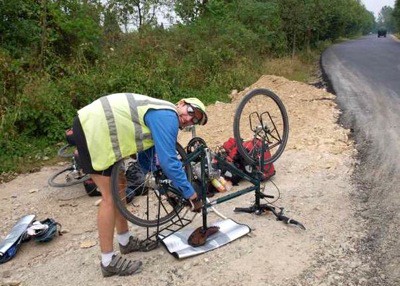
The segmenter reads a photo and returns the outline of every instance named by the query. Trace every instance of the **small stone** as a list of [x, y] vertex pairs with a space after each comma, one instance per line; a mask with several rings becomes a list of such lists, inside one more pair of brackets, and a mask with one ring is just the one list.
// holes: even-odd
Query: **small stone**
[[3, 271], [2, 276], [3, 278], [7, 278], [11, 277], [11, 271], [9, 270], [5, 270], [7, 271]]
[[103, 199], [99, 199], [97, 200], [96, 200], [94, 204], [95, 206], [99, 206], [102, 200]]
[[367, 283], [369, 281], [365, 278], [361, 278], [360, 280], [359, 278], [359, 284], [362, 285]]
[[86, 249], [86, 248], [90, 248], [96, 245], [97, 243], [96, 241], [92, 240], [88, 240], [81, 242], [80, 247]]
[[29, 193], [35, 193], [39, 191], [39, 189], [33, 189], [29, 190]]

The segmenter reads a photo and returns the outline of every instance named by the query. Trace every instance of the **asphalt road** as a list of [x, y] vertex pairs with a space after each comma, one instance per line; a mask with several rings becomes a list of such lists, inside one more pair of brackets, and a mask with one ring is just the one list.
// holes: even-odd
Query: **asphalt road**
[[400, 285], [400, 114], [400, 41], [389, 35], [385, 38], [378, 38], [375, 34], [357, 39], [334, 45], [325, 51], [322, 56], [322, 67], [337, 98], [338, 103], [343, 112], [340, 120], [344, 126], [353, 130], [354, 137], [359, 154], [359, 164], [355, 172], [354, 181], [357, 186], [357, 192], [355, 196], [355, 203], [362, 205], [359, 209], [359, 215], [367, 219], [369, 226], [369, 235], [362, 246], [366, 259], [375, 259], [377, 266], [383, 271], [387, 281], [384, 285]]

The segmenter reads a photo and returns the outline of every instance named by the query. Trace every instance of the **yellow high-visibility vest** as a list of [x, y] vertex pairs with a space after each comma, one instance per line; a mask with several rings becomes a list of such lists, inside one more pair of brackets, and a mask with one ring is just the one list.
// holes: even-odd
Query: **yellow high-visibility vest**
[[145, 124], [144, 119], [146, 112], [151, 109], [167, 109], [175, 111], [178, 115], [175, 105], [167, 101], [157, 99], [142, 95], [130, 93], [118, 93], [102, 97], [79, 110], [78, 114], [85, 136], [92, 162], [93, 169], [97, 171], [105, 170], [119, 160], [143, 150], [146, 150], [154, 145], [149, 128]]

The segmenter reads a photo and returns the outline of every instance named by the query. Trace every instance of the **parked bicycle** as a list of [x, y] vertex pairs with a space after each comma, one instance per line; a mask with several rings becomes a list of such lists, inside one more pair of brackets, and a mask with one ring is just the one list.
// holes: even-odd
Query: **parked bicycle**
[[67, 187], [78, 184], [82, 183], [89, 179], [90, 176], [84, 173], [80, 167], [78, 161], [79, 161], [77, 152], [75, 146], [71, 145], [72, 144], [68, 144], [58, 149], [58, 156], [65, 158], [70, 158], [70, 164], [65, 168], [57, 172], [51, 176], [48, 180], [48, 184], [53, 187]]

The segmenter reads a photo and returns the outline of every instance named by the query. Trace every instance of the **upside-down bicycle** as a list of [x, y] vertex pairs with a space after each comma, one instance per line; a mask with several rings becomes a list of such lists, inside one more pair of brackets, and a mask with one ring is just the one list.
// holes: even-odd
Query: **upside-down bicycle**
[[[246, 149], [242, 144], [238, 144], [238, 151], [251, 167], [247, 174], [226, 161], [222, 152], [211, 152], [202, 138], [196, 137], [189, 141], [186, 151], [179, 143], [176, 149], [189, 182], [195, 178], [200, 179], [201, 185], [200, 195], [203, 203], [202, 212], [203, 230], [207, 229], [207, 216], [209, 209], [216, 205], [253, 191], [255, 196], [254, 204], [247, 208], [236, 208], [235, 211], [261, 213], [271, 211], [279, 220], [305, 228], [302, 224], [283, 215], [283, 208], [278, 208], [268, 203], [261, 203], [262, 200], [272, 196], [267, 195], [262, 180], [262, 174], [265, 168], [269, 168], [269, 164], [275, 162], [282, 154], [288, 140], [289, 129], [288, 116], [285, 108], [279, 97], [269, 89], [254, 89], [244, 96], [238, 106], [234, 116], [233, 132], [236, 142], [240, 142], [244, 139], [256, 140], [262, 144], [253, 144], [258, 147], [250, 150]], [[128, 204], [125, 190], [126, 186], [126, 172], [133, 159], [123, 159], [116, 163], [113, 168], [111, 177], [113, 197], [117, 207], [125, 218], [134, 224], [147, 228], [148, 238], [155, 236], [165, 229], [171, 230], [171, 226], [178, 226], [179, 229], [189, 224], [191, 220], [186, 218], [184, 210], [188, 203], [165, 175], [160, 167], [156, 163], [146, 175], [141, 188], [146, 191], [137, 192], [135, 197]], [[230, 172], [250, 182], [251, 186], [225, 195], [210, 201], [206, 196], [206, 181], [220, 175], [213, 167], [214, 163], [223, 167]], [[149, 228], [157, 228], [153, 235], [149, 235]], [[267, 159], [264, 155], [267, 150], [271, 154]], [[200, 168], [201, 172], [193, 172], [194, 168]], [[155, 161], [153, 157], [148, 160]]]

